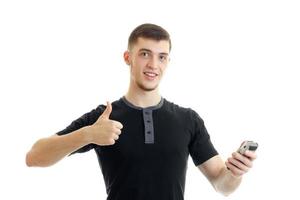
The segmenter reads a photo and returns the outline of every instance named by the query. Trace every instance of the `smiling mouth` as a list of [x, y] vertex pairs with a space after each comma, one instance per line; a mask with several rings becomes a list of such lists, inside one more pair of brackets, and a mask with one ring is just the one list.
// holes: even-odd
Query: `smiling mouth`
[[149, 77], [153, 78], [157, 76], [158, 76], [158, 74], [151, 72], [144, 72], [145, 75]]

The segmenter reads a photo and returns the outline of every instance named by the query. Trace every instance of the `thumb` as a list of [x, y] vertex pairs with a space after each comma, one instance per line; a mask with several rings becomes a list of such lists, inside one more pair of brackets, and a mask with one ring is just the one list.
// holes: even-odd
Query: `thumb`
[[100, 117], [102, 119], [109, 119], [109, 117], [112, 111], [112, 106], [110, 102], [108, 101], [107, 100], [107, 104], [106, 108]]

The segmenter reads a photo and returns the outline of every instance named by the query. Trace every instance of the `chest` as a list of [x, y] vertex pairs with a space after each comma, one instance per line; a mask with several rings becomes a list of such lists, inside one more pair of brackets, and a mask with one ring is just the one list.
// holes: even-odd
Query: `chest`
[[150, 163], [154, 161], [157, 163], [177, 163], [181, 161], [184, 162], [187, 160], [189, 154], [188, 150], [188, 146], [190, 139], [190, 134], [188, 130], [188, 127], [174, 116], [163, 115], [158, 113], [153, 112], [152, 121], [153, 119], [153, 143], [146, 143], [145, 140], [147, 132], [145, 130], [145, 121], [142, 116], [138, 115], [135, 117], [120, 116], [118, 120], [123, 124], [122, 132], [119, 138], [114, 145], [108, 146], [102, 146], [100, 149], [101, 157], [108, 162], [117, 162], [122, 163], [126, 162], [131, 163]]

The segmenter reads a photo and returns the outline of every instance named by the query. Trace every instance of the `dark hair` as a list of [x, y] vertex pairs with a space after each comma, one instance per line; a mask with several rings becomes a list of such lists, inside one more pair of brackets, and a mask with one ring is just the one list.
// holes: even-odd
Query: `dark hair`
[[140, 25], [133, 30], [129, 37], [128, 42], [128, 49], [131, 49], [133, 45], [137, 42], [138, 38], [142, 37], [143, 38], [152, 39], [157, 41], [164, 40], [169, 41], [169, 50], [171, 50], [171, 41], [169, 33], [166, 30], [159, 26], [154, 24], [146, 23], [141, 25]]

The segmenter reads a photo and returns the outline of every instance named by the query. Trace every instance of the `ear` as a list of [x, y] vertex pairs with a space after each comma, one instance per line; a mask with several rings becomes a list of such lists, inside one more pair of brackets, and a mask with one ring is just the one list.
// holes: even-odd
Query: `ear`
[[128, 50], [126, 50], [123, 55], [124, 60], [127, 65], [130, 65], [130, 54]]

